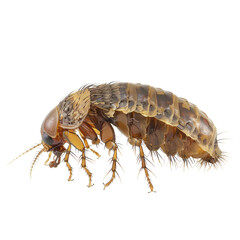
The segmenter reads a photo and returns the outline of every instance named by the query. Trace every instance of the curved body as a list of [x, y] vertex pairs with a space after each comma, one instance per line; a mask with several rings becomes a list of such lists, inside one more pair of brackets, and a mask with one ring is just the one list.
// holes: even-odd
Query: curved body
[[72, 153], [71, 149], [74, 147], [81, 152], [81, 165], [87, 174], [89, 179], [88, 187], [92, 186], [92, 174], [87, 167], [86, 156], [86, 150], [90, 150], [99, 157], [101, 157], [95, 150], [91, 149], [88, 142], [90, 139], [93, 145], [103, 142], [108, 150], [114, 152], [111, 159], [112, 163], [110, 171], [112, 175], [110, 179], [105, 185], [105, 187], [109, 186], [115, 178], [117, 173], [118, 154], [118, 147], [113, 126], [117, 127], [128, 139], [128, 142], [139, 149], [139, 157], [141, 164], [141, 169], [145, 174], [150, 190], [153, 191], [153, 186], [151, 182], [145, 156], [143, 151], [142, 144], [145, 143], [146, 147], [153, 153], [159, 155], [158, 150], [161, 149], [168, 157], [172, 161], [177, 155], [187, 164], [189, 158], [196, 158], [200, 160], [201, 165], [212, 165], [218, 163], [222, 157], [222, 153], [218, 146], [216, 127], [204, 112], [200, 111], [194, 104], [190, 103], [185, 99], [178, 97], [172, 93], [164, 90], [146, 85], [127, 83], [109, 83], [111, 84], [91, 85], [85, 86], [79, 90], [70, 94], [61, 101], [47, 116], [44, 120], [41, 129], [42, 143], [37, 145], [25, 152], [28, 152], [41, 144], [43, 147], [37, 155], [33, 162], [31, 170], [39, 156], [44, 152], [49, 152], [48, 160], [44, 163], [48, 164], [53, 152], [54, 158], [49, 164], [50, 167], [57, 167], [61, 161], [64, 161], [70, 173], [68, 181], [72, 179], [72, 168], [69, 162], [69, 157]]
[[[117, 83], [115, 84], [103, 84], [90, 89], [91, 105], [100, 109], [106, 117], [110, 119], [126, 136], [131, 137], [133, 125], [138, 125], [137, 128], [141, 128], [141, 137], [145, 142], [147, 146], [150, 150], [156, 150], [163, 146], [167, 154], [166, 145], [166, 140], [172, 141], [169, 145], [172, 150], [176, 144], [176, 150], [174, 156], [177, 152], [181, 157], [181, 152], [185, 150], [186, 146], [183, 141], [191, 141], [192, 146], [194, 143], [206, 153], [201, 156], [205, 157], [208, 153], [213, 159], [222, 154], [217, 144], [217, 133], [216, 128], [212, 122], [205, 113], [201, 111], [193, 104], [188, 102], [186, 99], [178, 97], [172, 93], [164, 90], [146, 85], [127, 83]], [[202, 158], [198, 153], [200, 150], [195, 146], [196, 151], [195, 154], [186, 154], [186, 157], [193, 157]], [[139, 119], [133, 123], [128, 120], [135, 117]]]

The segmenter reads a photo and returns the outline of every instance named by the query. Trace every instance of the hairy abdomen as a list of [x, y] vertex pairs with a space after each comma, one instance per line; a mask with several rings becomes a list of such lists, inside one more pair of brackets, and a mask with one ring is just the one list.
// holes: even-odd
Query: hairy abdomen
[[104, 115], [112, 119], [116, 126], [127, 136], [131, 138], [136, 138], [143, 139], [147, 147], [151, 150], [156, 150], [160, 148], [169, 156], [177, 154], [184, 158], [192, 157], [201, 158], [207, 157], [212, 158], [218, 158], [221, 152], [217, 144], [217, 133], [216, 128], [212, 122], [205, 113], [201, 111], [193, 104], [189, 103], [186, 99], [178, 97], [172, 93], [164, 90], [146, 85], [127, 83], [116, 83], [100, 85], [90, 89], [91, 95], [91, 104], [97, 107], [103, 111]]

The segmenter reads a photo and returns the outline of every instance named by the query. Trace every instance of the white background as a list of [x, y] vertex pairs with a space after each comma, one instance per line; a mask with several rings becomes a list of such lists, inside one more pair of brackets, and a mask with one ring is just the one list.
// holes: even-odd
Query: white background
[[[186, 239], [240, 239], [239, 227], [240, 205], [239, 189], [240, 175], [239, 87], [237, 83], [240, 77], [239, 68], [240, 64], [239, 1], [129, 1], [19, 1], [3, 0], [0, 4], [0, 49], [1, 109], [0, 202], [0, 239]], [[184, 170], [180, 167], [171, 169], [166, 158], [161, 165], [155, 159], [154, 166], [148, 165], [157, 177], [151, 176], [156, 192], [150, 194], [143, 172], [137, 177], [140, 166], [126, 139], [117, 132], [118, 142], [122, 142], [122, 152], [120, 162], [124, 170], [118, 169], [122, 182], [118, 179], [105, 191], [101, 182], [109, 180], [110, 175], [103, 179], [110, 168], [107, 151], [101, 146], [98, 150], [102, 156], [99, 160], [92, 154], [88, 155], [95, 159], [95, 163], [88, 163], [89, 169], [94, 173], [93, 180], [95, 184], [92, 188], [87, 188], [87, 176], [75, 160], [71, 158], [71, 163], [74, 168], [74, 182], [67, 182], [68, 172], [63, 162], [56, 170], [43, 166], [47, 156], [43, 155], [33, 170], [33, 176], [30, 181], [29, 170], [36, 151], [32, 151], [8, 167], [8, 162], [21, 153], [41, 140], [40, 133], [41, 122], [49, 111], [64, 97], [70, 92], [88, 83], [103, 83], [112, 81], [124, 81], [145, 83], [171, 91], [178, 96], [186, 98], [208, 114], [215, 124], [219, 132], [223, 132], [219, 137], [224, 139], [220, 146], [228, 155], [227, 162], [217, 169], [206, 170], [195, 167]]]

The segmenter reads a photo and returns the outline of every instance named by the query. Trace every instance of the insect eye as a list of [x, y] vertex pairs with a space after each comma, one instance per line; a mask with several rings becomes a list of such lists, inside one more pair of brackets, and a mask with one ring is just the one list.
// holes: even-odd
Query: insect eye
[[44, 132], [43, 132], [42, 136], [42, 140], [47, 144], [52, 146], [54, 142], [53, 138], [49, 136], [49, 135]]

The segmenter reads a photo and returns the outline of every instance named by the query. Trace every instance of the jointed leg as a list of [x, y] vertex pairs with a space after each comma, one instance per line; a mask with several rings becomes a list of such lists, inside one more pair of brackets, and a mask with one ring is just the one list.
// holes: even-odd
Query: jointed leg
[[112, 183], [116, 176], [117, 172], [116, 173], [117, 157], [117, 152], [118, 148], [116, 143], [115, 142], [115, 135], [114, 130], [110, 123], [109, 123], [105, 121], [101, 124], [100, 130], [100, 134], [101, 140], [105, 143], [105, 147], [110, 150], [113, 150], [113, 156], [111, 160], [112, 162], [112, 166], [109, 172], [112, 172], [112, 175], [110, 179], [107, 183], [104, 184], [104, 189], [110, 185]]
[[117, 145], [113, 142], [109, 142], [106, 144], [106, 148], [107, 147], [112, 145], [112, 147], [107, 149], [115, 151], [114, 152], [112, 159], [112, 167], [109, 172], [111, 171], [112, 173], [111, 179], [105, 184], [104, 185], [104, 189], [110, 185], [113, 181], [115, 179], [116, 175], [117, 171], [116, 173], [117, 157]]
[[140, 170], [143, 169], [145, 173], [146, 179], [147, 177], [148, 184], [150, 188], [151, 192], [153, 192], [153, 185], [152, 185], [148, 171], [148, 168], [146, 166], [146, 161], [143, 150], [142, 145], [139, 145], [140, 154], [140, 158], [141, 160], [142, 166]]
[[89, 182], [88, 187], [91, 187], [92, 185], [92, 174], [88, 169], [86, 165], [86, 158], [85, 151], [85, 147], [82, 141], [79, 137], [78, 135], [73, 132], [67, 131], [66, 131], [63, 133], [65, 137], [68, 141], [68, 143], [73, 145], [76, 148], [82, 152], [82, 160], [81, 165], [83, 169], [84, 169], [87, 174], [89, 178]]
[[89, 182], [88, 187], [89, 187], [93, 186], [92, 181], [92, 174], [88, 169], [86, 165], [86, 160], [85, 151], [83, 151], [82, 154], [82, 161], [81, 165], [83, 169], [84, 169], [87, 174], [89, 178]]
[[149, 169], [146, 166], [146, 159], [143, 151], [142, 144], [142, 140], [134, 138], [129, 138], [128, 140], [130, 144], [134, 146], [134, 147], [138, 146], [139, 148], [140, 153], [139, 155], [141, 162], [142, 165], [140, 170], [139, 172], [143, 169], [145, 173], [145, 175], [147, 179], [149, 187], [152, 193], [154, 191], [153, 188], [153, 186], [150, 179], [149, 172], [148, 173]]
[[81, 132], [80, 133], [80, 134], [84, 142], [84, 144], [86, 148], [91, 150], [96, 156], [97, 154], [98, 159], [101, 155], [99, 153], [92, 149], [90, 147], [87, 140]]
[[94, 150], [90, 148], [88, 142], [87, 143], [87, 138], [92, 140], [93, 145], [94, 144], [97, 144], [101, 141], [98, 138], [96, 133], [91, 126], [90, 127], [87, 123], [83, 122], [79, 128], [79, 131], [80, 135], [82, 138], [84, 142], [86, 148], [89, 149], [95, 154], [99, 157], [100, 157], [100, 154]]
[[71, 150], [71, 145], [69, 144], [66, 154], [64, 158], [64, 162], [66, 162], [66, 165], [70, 173], [69, 176], [68, 181], [72, 181], [73, 180], [72, 177], [72, 168], [68, 161]]

